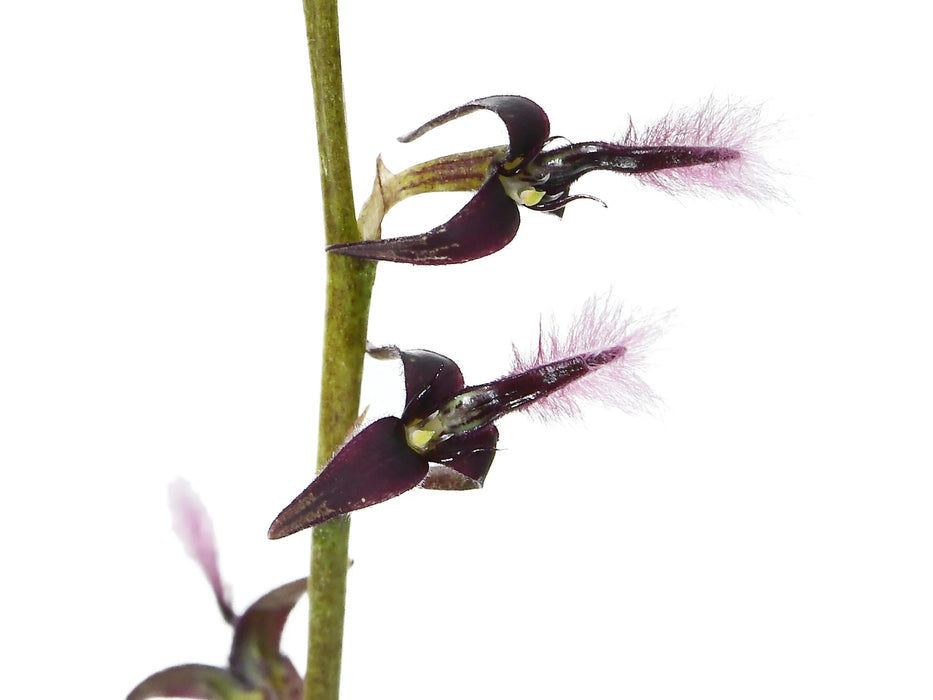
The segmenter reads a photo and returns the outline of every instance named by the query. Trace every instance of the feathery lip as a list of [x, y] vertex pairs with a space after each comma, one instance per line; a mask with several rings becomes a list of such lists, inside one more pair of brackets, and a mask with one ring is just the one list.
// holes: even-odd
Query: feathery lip
[[[385, 501], [418, 486], [439, 490], [468, 490], [482, 487], [494, 459], [499, 435], [494, 422], [508, 413], [551, 404], [552, 415], [572, 415], [576, 406], [566, 395], [579, 383], [583, 394], [628, 409], [651, 398], [650, 391], [632, 370], [622, 370], [631, 357], [636, 364], [641, 354], [640, 344], [653, 339], [650, 333], [634, 329], [627, 318], [592, 302], [587, 306], [570, 336], [588, 341], [585, 347], [578, 343], [560, 344], [542, 334], [537, 361], [517, 362], [514, 373], [488, 383], [466, 386], [460, 369], [452, 359], [429, 350], [403, 351], [394, 346], [368, 348], [371, 355], [381, 359], [397, 358], [402, 361], [406, 393], [405, 407], [400, 417], [386, 416], [369, 425], [344, 445], [305, 490], [282, 511], [270, 526], [268, 537], [277, 539], [322, 523], [334, 517]], [[594, 387], [595, 376], [606, 376], [605, 384]], [[545, 359], [545, 343], [552, 346]]]
[[[514, 238], [519, 226], [519, 206], [562, 217], [567, 203], [581, 199], [601, 200], [586, 194], [570, 194], [570, 187], [586, 173], [599, 170], [629, 174], [670, 192], [709, 190], [761, 199], [775, 195], [749, 145], [759, 130], [759, 111], [736, 105], [719, 105], [711, 101], [696, 112], [673, 112], [640, 135], [631, 124], [622, 142], [590, 141], [552, 145], [563, 138], [550, 137], [550, 121], [541, 107], [523, 96], [497, 95], [474, 100], [442, 114], [398, 139], [408, 144], [434, 128], [481, 109], [492, 111], [504, 121], [509, 139], [508, 146], [452, 155], [412, 167], [397, 176], [380, 165], [374, 190], [360, 218], [363, 241], [330, 245], [327, 252], [358, 258], [429, 265], [455, 264], [481, 258], [500, 250]], [[449, 221], [423, 234], [378, 240], [382, 217], [391, 206], [406, 196], [440, 190], [477, 191], [473, 198]]]

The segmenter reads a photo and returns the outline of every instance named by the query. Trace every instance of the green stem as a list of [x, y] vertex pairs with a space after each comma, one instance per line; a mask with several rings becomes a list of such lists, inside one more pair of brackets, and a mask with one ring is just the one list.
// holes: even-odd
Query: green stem
[[[357, 418], [370, 299], [375, 272], [375, 264], [341, 256], [328, 256], [318, 459], [318, 472], [326, 464]], [[324, 213], [326, 244], [360, 240], [355, 218], [349, 164], [338, 27], [337, 0], [303, 0], [313, 84]], [[337, 700], [339, 693], [348, 558], [349, 518], [337, 518], [313, 529], [311, 549], [309, 635], [307, 672], [305, 682], [305, 700]]]

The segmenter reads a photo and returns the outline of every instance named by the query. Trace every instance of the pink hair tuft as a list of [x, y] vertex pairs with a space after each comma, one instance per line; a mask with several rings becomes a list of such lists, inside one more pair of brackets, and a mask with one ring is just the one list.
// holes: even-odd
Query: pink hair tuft
[[592, 297], [563, 331], [553, 319], [548, 329], [541, 327], [537, 347], [525, 355], [513, 345], [513, 372], [517, 373], [574, 356], [587, 357], [606, 350], [625, 348], [618, 358], [606, 364], [594, 364], [590, 373], [560, 390], [529, 404], [523, 409], [540, 419], [579, 417], [582, 413], [578, 401], [592, 401], [631, 412], [651, 409], [659, 400], [638, 373], [646, 365], [646, 351], [663, 331], [663, 319], [636, 320], [608, 298]]
[[629, 147], [653, 147], [676, 146], [713, 148], [736, 152], [734, 157], [707, 164], [659, 170], [633, 174], [641, 181], [673, 194], [695, 193], [719, 193], [730, 196], [736, 195], [759, 201], [781, 199], [785, 196], [775, 182], [775, 170], [764, 161], [760, 154], [761, 145], [773, 134], [774, 126], [763, 119], [761, 106], [751, 106], [736, 102], [719, 102], [712, 98], [695, 110], [673, 110], [660, 120], [640, 130], [635, 127], [631, 119], [626, 133], [619, 143]]

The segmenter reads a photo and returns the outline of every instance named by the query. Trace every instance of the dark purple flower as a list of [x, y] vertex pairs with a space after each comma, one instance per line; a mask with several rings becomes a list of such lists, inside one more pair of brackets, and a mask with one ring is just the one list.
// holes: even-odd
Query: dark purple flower
[[578, 411], [574, 397], [592, 398], [627, 410], [650, 403], [654, 397], [637, 373], [645, 348], [658, 334], [657, 325], [633, 323], [619, 308], [592, 300], [563, 340], [556, 332], [542, 333], [533, 356], [524, 359], [517, 351], [513, 373], [492, 382], [466, 387], [459, 366], [448, 357], [426, 350], [401, 351], [393, 346], [369, 350], [377, 358], [397, 357], [402, 360], [406, 393], [405, 407], [400, 417], [383, 417], [365, 428], [342, 447], [318, 476], [273, 522], [268, 533], [275, 540], [350, 512], [388, 500], [417, 486], [442, 490], [463, 490], [481, 487], [494, 460], [499, 434], [494, 422], [507, 413], [535, 408], [540, 415], [575, 415]]
[[[376, 186], [359, 217], [363, 241], [329, 246], [328, 252], [362, 258], [420, 264], [447, 264], [464, 262], [486, 256], [504, 247], [514, 238], [519, 226], [519, 206], [562, 216], [567, 203], [580, 199], [597, 199], [587, 194], [570, 195], [570, 187], [585, 174], [596, 169], [629, 174], [670, 192], [707, 190], [762, 199], [777, 195], [760, 161], [755, 157], [753, 140], [760, 134], [759, 110], [735, 105], [719, 105], [711, 101], [697, 112], [674, 112], [639, 134], [631, 123], [625, 137], [619, 142], [593, 141], [574, 143], [550, 135], [549, 118], [537, 104], [521, 96], [501, 95], [478, 99], [447, 112], [398, 139], [408, 143], [436, 127], [480, 109], [493, 111], [504, 121], [509, 137], [509, 145], [448, 156], [414, 166], [396, 176], [378, 162]], [[451, 220], [423, 234], [389, 239], [378, 239], [382, 217], [391, 206], [407, 196], [439, 190], [477, 190], [473, 198]]]
[[307, 580], [303, 578], [281, 586], [262, 596], [241, 615], [236, 615], [229, 600], [228, 590], [220, 577], [214, 540], [210, 521], [201, 503], [185, 482], [178, 482], [170, 489], [170, 502], [174, 516], [175, 530], [185, 545], [186, 551], [195, 559], [207, 576], [224, 619], [232, 626], [234, 633], [228, 669], [199, 664], [187, 664], [171, 667], [151, 675], [129, 693], [127, 700], [161, 697], [199, 698], [205, 700], [300, 700], [303, 696], [303, 681], [289, 658], [280, 652], [280, 640], [287, 617], [307, 588]]

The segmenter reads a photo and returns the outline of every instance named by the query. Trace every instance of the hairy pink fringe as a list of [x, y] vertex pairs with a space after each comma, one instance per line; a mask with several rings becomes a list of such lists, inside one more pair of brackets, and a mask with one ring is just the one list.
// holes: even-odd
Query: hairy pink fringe
[[592, 371], [581, 379], [523, 408], [538, 419], [579, 418], [582, 414], [579, 401], [592, 401], [631, 412], [650, 409], [658, 403], [658, 399], [638, 373], [646, 365], [646, 352], [663, 331], [663, 319], [636, 320], [608, 298], [592, 297], [563, 331], [552, 318], [550, 328], [541, 327], [537, 347], [525, 355], [514, 345], [512, 371], [516, 373], [575, 356], [585, 357], [610, 348], [625, 347], [625, 354], [611, 363], [593, 367]]
[[219, 570], [217, 553], [212, 525], [209, 515], [197, 495], [186, 481], [180, 479], [169, 486], [169, 504], [173, 519], [173, 529], [182, 542], [187, 554], [197, 562], [208, 579], [220, 608], [226, 620], [230, 623], [235, 616], [231, 604], [228, 586], [223, 582]]
[[756, 201], [783, 199], [783, 194], [775, 182], [775, 172], [760, 156], [762, 144], [773, 134], [774, 126], [763, 121], [761, 107], [731, 102], [718, 102], [712, 97], [696, 110], [673, 110], [660, 120], [638, 131], [631, 120], [626, 133], [619, 143], [624, 146], [637, 147], [670, 146], [691, 146], [725, 148], [740, 152], [739, 158], [703, 165], [667, 169], [633, 175], [641, 181], [673, 194], [691, 193], [695, 194], [710, 193], [743, 196]]

